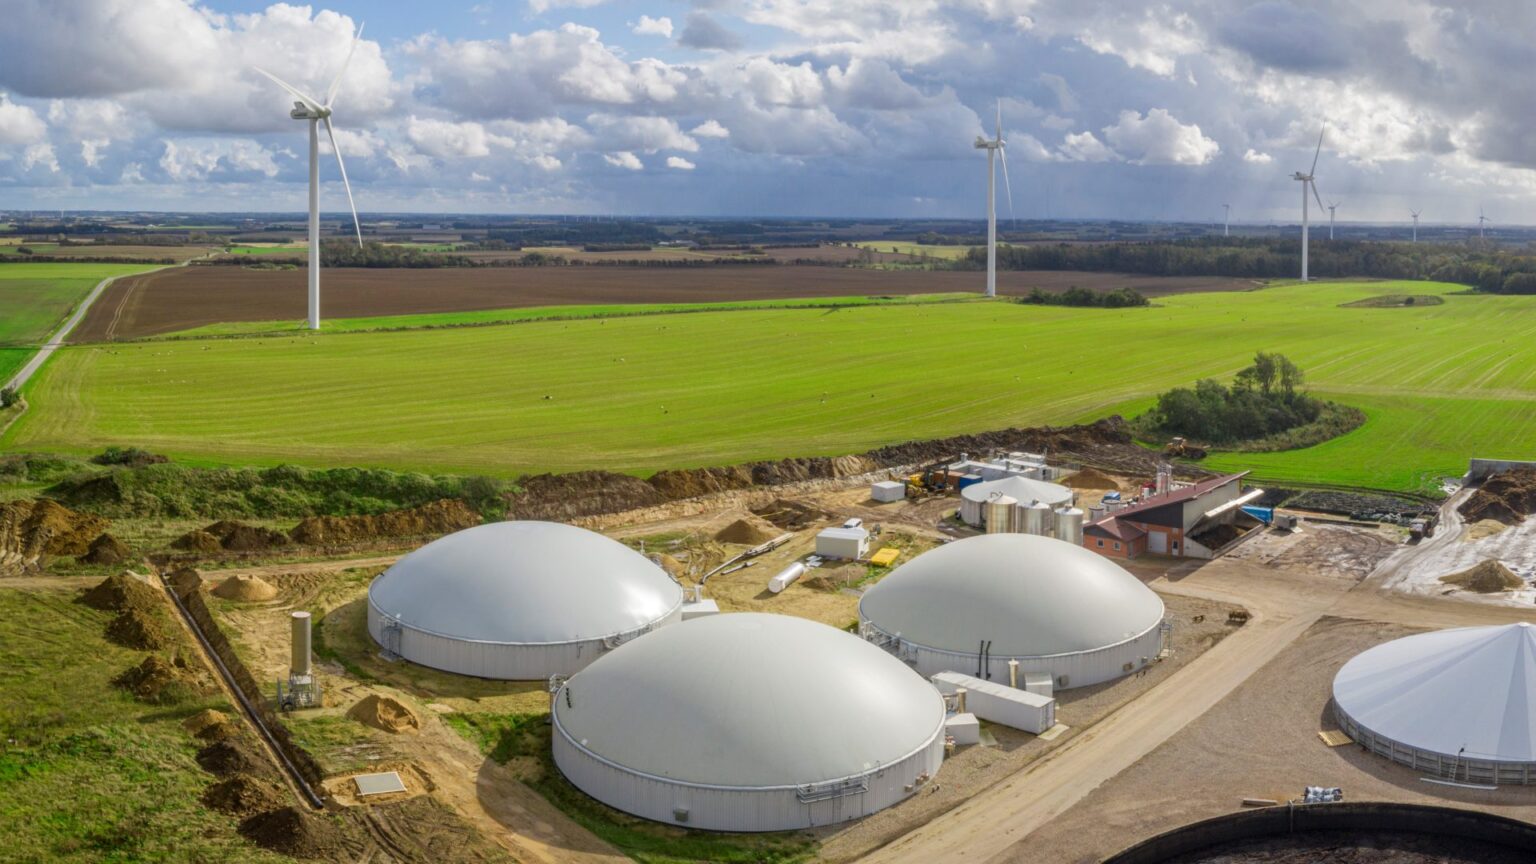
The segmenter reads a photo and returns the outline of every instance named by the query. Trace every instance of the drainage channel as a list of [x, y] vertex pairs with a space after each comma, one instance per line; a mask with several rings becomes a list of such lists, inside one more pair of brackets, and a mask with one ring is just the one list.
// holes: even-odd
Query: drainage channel
[[247, 718], [254, 726], [268, 748], [277, 758], [292, 784], [302, 795], [310, 806], [317, 810], [324, 809], [324, 803], [288, 756], [271, 732], [260, 714], [240, 687], [172, 586], [162, 578], [162, 586], [171, 599], [179, 614], [196, 639], [205, 655], [210, 661]]

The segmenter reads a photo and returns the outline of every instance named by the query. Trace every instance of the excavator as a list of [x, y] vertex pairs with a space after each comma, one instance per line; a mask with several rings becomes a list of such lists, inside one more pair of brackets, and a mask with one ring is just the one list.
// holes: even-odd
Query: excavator
[[948, 461], [940, 460], [925, 466], [907, 477], [907, 498], [921, 498], [933, 495], [941, 495], [949, 492], [949, 476]]

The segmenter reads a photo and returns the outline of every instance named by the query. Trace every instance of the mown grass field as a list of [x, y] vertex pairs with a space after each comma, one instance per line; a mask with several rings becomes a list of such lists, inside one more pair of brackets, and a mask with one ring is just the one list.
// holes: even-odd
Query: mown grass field
[[66, 319], [76, 303], [83, 299], [99, 281], [109, 276], [139, 272], [152, 268], [148, 266], [105, 264], [16, 263], [0, 265], [0, 383], [8, 380], [28, 359], [39, 344]]
[[[1018, 425], [1077, 422], [1142, 409], [1156, 392], [1206, 376], [1230, 377], [1259, 349], [1285, 352], [1305, 369], [1315, 392], [1363, 408], [1371, 419], [1362, 429], [1320, 446], [1286, 453], [1214, 457], [1214, 468], [1254, 467], [1267, 480], [1396, 489], [1435, 489], [1441, 476], [1461, 474], [1469, 456], [1536, 457], [1536, 299], [1456, 295], [1457, 286], [1428, 283], [1339, 283], [1285, 286], [1250, 293], [1165, 296], [1151, 309], [1087, 310], [986, 302], [725, 312], [525, 323], [517, 326], [83, 346], [62, 351], [31, 386], [32, 410], [0, 442], [8, 448], [86, 452], [111, 443], [142, 446], [181, 457], [242, 463], [353, 464], [500, 474], [597, 468], [636, 472], [794, 455], [840, 454], [891, 442]], [[1441, 306], [1342, 309], [1339, 304], [1382, 293], [1448, 294]]]
[[917, 256], [925, 256], [938, 259], [956, 260], [964, 257], [972, 247], [960, 245], [933, 245], [904, 241], [860, 241], [856, 245], [878, 252], [893, 253]]
[[0, 747], [0, 824], [6, 825], [0, 860], [24, 862], [283, 862], [291, 859], [252, 847], [236, 834], [234, 818], [204, 808], [197, 800], [213, 778], [201, 771], [193, 759], [200, 743], [181, 728], [180, 721], [204, 707], [229, 708], [218, 699], [171, 705], [145, 705], [109, 684], [114, 675], [142, 660], [145, 653], [116, 647], [102, 637], [111, 615], [76, 603], [71, 589], [0, 589]]

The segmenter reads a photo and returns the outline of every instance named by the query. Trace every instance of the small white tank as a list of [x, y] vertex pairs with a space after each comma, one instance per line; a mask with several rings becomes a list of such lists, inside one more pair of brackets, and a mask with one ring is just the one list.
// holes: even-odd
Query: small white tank
[[294, 676], [304, 677], [312, 674], [311, 661], [312, 654], [311, 615], [308, 611], [296, 611], [291, 614], [291, 648], [290, 673]]
[[1095, 522], [1103, 518], [1106, 514], [1106, 508], [1102, 504], [1089, 507], [1089, 521]]
[[1050, 527], [1050, 517], [1051, 511], [1050, 506], [1039, 501], [1034, 501], [1022, 510], [1022, 518], [1021, 533], [1043, 536], [1047, 535]]
[[775, 594], [780, 593], [791, 584], [799, 579], [806, 571], [805, 565], [797, 560], [785, 568], [771, 579], [768, 584], [769, 591]]
[[986, 533], [990, 534], [999, 533], [1013, 533], [1014, 529], [1013, 520], [1013, 510], [1018, 501], [1011, 496], [1001, 495], [996, 498], [991, 499], [987, 502], [985, 511]]
[[1082, 545], [1084, 513], [1081, 509], [1073, 507], [1064, 507], [1055, 511], [1055, 536], [1059, 539], [1077, 545]]

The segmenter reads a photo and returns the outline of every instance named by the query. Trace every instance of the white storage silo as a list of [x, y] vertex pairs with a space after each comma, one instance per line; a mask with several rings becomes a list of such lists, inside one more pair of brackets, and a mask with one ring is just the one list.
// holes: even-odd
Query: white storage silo
[[928, 551], [901, 566], [867, 590], [859, 602], [859, 617], [866, 637], [893, 647], [925, 676], [948, 670], [1007, 683], [1010, 660], [1018, 660], [1017, 674], [1050, 673], [1058, 690], [1080, 687], [1120, 677], [1148, 664], [1162, 649], [1163, 600], [1118, 564], [1085, 548], [1048, 537], [1019, 534], [990, 534], [962, 539]]
[[911, 796], [938, 772], [943, 759], [945, 708], [941, 695], [902, 662], [850, 633], [797, 617], [752, 613], [736, 613], [694, 620], [656, 632], [600, 659], [564, 683], [553, 699], [553, 758], [565, 777], [590, 796], [627, 813], [685, 828], [748, 832], [793, 830], [835, 824], [873, 813]]
[[1039, 501], [1034, 501], [1020, 509], [1020, 519], [1019, 533], [1046, 536], [1050, 530], [1051, 520], [1051, 509], [1049, 505]]
[[1052, 507], [1069, 506], [1073, 503], [1073, 491], [1065, 486], [1019, 476], [1014, 476], [986, 482], [972, 484], [962, 489], [960, 513], [962, 520], [971, 526], [978, 527], [985, 522], [987, 501], [1000, 495], [1005, 495], [1022, 502], [1040, 501]]
[[1007, 495], [998, 495], [987, 501], [985, 521], [987, 534], [1008, 533], [1014, 530], [1014, 509], [1017, 504], [1017, 500]]
[[374, 580], [368, 590], [368, 629], [373, 638], [388, 651], [425, 666], [471, 676], [511, 680], [545, 679], [554, 674], [572, 674], [616, 646], [658, 627], [680, 621], [684, 600], [682, 588], [656, 564], [628, 547], [600, 534], [565, 524], [533, 521], [508, 521], [478, 526], [443, 537], [405, 556]]
[[1054, 512], [1055, 528], [1055, 538], [1076, 545], [1082, 545], [1083, 539], [1084, 511], [1075, 507], [1063, 507]]

